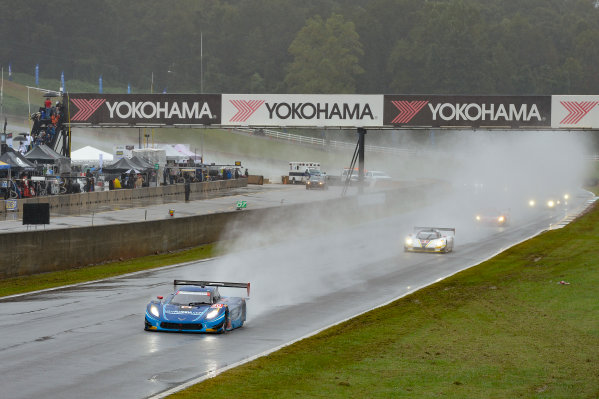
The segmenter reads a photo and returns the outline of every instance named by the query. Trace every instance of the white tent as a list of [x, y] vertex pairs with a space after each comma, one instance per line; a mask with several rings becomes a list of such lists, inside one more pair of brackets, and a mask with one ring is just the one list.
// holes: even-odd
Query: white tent
[[103, 162], [113, 162], [113, 155], [98, 149], [91, 146], [85, 146], [85, 147], [71, 152], [71, 162], [95, 162], [99, 161], [101, 154]]
[[166, 144], [159, 144], [155, 146], [158, 148], [166, 151], [166, 158], [167, 160], [171, 160], [180, 161], [187, 158], [188, 157], [184, 154], [183, 154], [176, 149], [174, 145]]

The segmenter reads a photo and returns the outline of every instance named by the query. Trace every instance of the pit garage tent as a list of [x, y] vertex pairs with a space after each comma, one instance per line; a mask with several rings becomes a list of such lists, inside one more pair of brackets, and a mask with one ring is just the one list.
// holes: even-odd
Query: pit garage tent
[[42, 144], [35, 147], [24, 155], [26, 159], [32, 162], [36, 162], [39, 164], [53, 164], [63, 158], [67, 158], [61, 155], [45, 144]]
[[109, 153], [96, 148], [91, 146], [86, 146], [79, 149], [71, 152], [71, 161], [79, 163], [86, 162], [90, 162], [99, 161], [100, 156], [101, 154], [103, 162], [113, 162], [113, 155]]
[[135, 163], [140, 166], [139, 167], [138, 169], [146, 170], [150, 169], [154, 169], [154, 165], [150, 163], [143, 158], [138, 156], [132, 156], [131, 161]]
[[128, 158], [122, 158], [118, 160], [118, 161], [111, 165], [105, 165], [102, 170], [107, 173], [123, 173], [127, 172], [131, 170], [140, 170], [140, 165]]
[[24, 156], [10, 148], [5, 153], [0, 156], [0, 161], [1, 161], [10, 165], [12, 170], [15, 171], [29, 170], [30, 171], [35, 169], [36, 165], [25, 158]]

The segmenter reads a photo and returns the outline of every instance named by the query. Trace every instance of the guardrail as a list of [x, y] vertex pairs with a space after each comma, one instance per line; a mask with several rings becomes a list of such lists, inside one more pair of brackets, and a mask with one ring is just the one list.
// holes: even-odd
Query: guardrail
[[[261, 135], [280, 140], [284, 140], [299, 143], [325, 147], [329, 149], [354, 149], [356, 144], [347, 142], [323, 139], [277, 131], [276, 130], [264, 129], [259, 133], [254, 129], [245, 129], [241, 128], [235, 130], [254, 135]], [[366, 151], [390, 154], [408, 154], [412, 155], [417, 153], [416, 150], [401, 148], [366, 145], [365, 147]]]

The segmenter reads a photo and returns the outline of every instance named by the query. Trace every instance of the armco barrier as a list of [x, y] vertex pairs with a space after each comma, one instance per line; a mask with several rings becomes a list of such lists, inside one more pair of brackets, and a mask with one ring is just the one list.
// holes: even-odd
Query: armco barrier
[[[70, 194], [39, 197], [23, 199], [17, 200], [18, 206], [18, 212], [22, 212], [23, 204], [28, 203], [49, 203], [51, 211], [56, 210], [80, 209], [84, 210], [89, 208], [93, 208], [100, 204], [105, 205], [137, 199], [176, 196], [183, 198], [185, 191], [185, 184], [175, 184], [175, 185], [152, 187], [146, 187], [135, 189], [122, 189], [107, 191], [98, 191], [86, 193]], [[200, 192], [207, 192], [217, 190], [248, 186], [248, 178], [239, 178], [241, 179], [224, 180], [195, 183], [190, 183], [191, 193]], [[0, 214], [6, 211], [3, 201], [0, 210]]]
[[[443, 186], [429, 182], [408, 187], [391, 190], [369, 196], [354, 196], [297, 205], [282, 205], [270, 208], [228, 212], [132, 223], [21, 232], [0, 234], [0, 248], [9, 249], [0, 251], [0, 278], [19, 276], [67, 269], [114, 260], [137, 257], [192, 247], [225, 239], [236, 239], [238, 235], [275, 226], [281, 230], [310, 220], [310, 228], [315, 231], [325, 228], [333, 216], [337, 223], [358, 223], [364, 218], [381, 217], [396, 209], [401, 209], [409, 203], [415, 203], [436, 197]], [[117, 191], [117, 196], [124, 195]]]

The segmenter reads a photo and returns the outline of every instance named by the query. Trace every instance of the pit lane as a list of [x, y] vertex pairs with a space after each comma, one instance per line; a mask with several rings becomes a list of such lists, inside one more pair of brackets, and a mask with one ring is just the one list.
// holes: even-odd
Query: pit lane
[[[282, 240], [264, 247], [244, 249], [222, 258], [176, 266], [55, 290], [0, 300], [0, 383], [5, 397], [14, 398], [44, 397], [49, 398], [145, 398], [211, 374], [222, 368], [266, 352], [413, 291], [490, 257], [503, 249], [545, 230], [565, 217], [565, 212], [538, 212], [516, 218], [509, 228], [475, 228], [459, 203], [444, 202], [445, 213], [441, 220], [430, 220], [435, 204], [408, 213], [339, 230], [319, 232], [298, 239]], [[243, 328], [221, 336], [143, 332], [144, 305], [153, 297], [170, 292], [174, 278], [240, 281], [252, 281], [252, 294], [248, 306], [248, 321]], [[413, 225], [432, 224], [456, 227], [456, 252], [446, 255], [403, 253], [402, 238]], [[576, 213], [589, 197], [579, 196], [568, 213]]]

